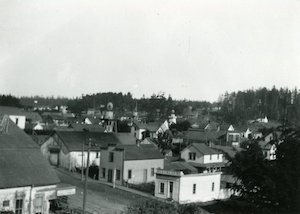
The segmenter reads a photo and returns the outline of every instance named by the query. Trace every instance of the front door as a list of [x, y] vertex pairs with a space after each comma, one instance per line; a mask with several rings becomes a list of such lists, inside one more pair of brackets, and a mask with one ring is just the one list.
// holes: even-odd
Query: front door
[[113, 170], [112, 169], [108, 169], [108, 182], [112, 183], [113, 181]]
[[50, 164], [56, 166], [58, 166], [58, 153], [50, 153], [50, 158], [49, 156], [50, 162]]
[[173, 196], [173, 182], [169, 182], [169, 198], [171, 198], [172, 200]]
[[147, 181], [147, 176], [148, 174], [147, 169], [144, 169], [144, 171], [143, 182], [146, 183]]

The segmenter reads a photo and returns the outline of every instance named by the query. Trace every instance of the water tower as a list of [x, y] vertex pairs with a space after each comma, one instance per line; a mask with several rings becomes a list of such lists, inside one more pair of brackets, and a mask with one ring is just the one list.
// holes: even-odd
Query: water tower
[[113, 131], [117, 132], [117, 123], [114, 118], [113, 105], [111, 102], [109, 102], [106, 107], [107, 108], [105, 112], [104, 113], [104, 118], [105, 122], [104, 124], [105, 128], [105, 132], [113, 132]]

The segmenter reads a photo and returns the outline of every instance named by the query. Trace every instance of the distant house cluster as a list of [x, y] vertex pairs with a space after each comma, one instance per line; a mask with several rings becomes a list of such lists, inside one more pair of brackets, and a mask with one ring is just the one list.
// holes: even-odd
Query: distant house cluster
[[[38, 161], [45, 170], [40, 176], [48, 177], [41, 183], [44, 177], [35, 181], [29, 179], [27, 183], [19, 183], [17, 178], [12, 179], [13, 185], [0, 178], [0, 184], [5, 188], [18, 188], [11, 192], [14, 198], [5, 203], [9, 209], [17, 210], [28, 196], [27, 191], [32, 191], [36, 198], [42, 197], [46, 204], [43, 209], [48, 209], [52, 199], [63, 192], [63, 186], [60, 193], [58, 177], [52, 175], [50, 165], [74, 172], [82, 172], [89, 165], [97, 169], [96, 173], [92, 178], [115, 185], [125, 186], [151, 184], [155, 186], [153, 194], [156, 198], [172, 200], [181, 203], [203, 202], [220, 199], [225, 199], [237, 193], [231, 189], [236, 180], [224, 170], [228, 163], [227, 156], [232, 157], [244, 148], [252, 139], [258, 142], [266, 159], [271, 161], [276, 159], [276, 147], [280, 134], [271, 130], [263, 131], [271, 127], [271, 122], [266, 117], [251, 121], [245, 125], [239, 125], [219, 123], [209, 119], [199, 119], [202, 109], [196, 111], [188, 107], [183, 115], [176, 115], [174, 110], [170, 112], [170, 116], [164, 120], [145, 121], [142, 117], [143, 113], [137, 111], [137, 107], [131, 112], [117, 117], [113, 109], [113, 104], [109, 102], [105, 108], [89, 108], [79, 116], [68, 111], [66, 107], [59, 108], [61, 111], [48, 111], [38, 112], [9, 107], [0, 107], [0, 115], [4, 115], [1, 125], [0, 146], [11, 147], [15, 148], [14, 142], [21, 147], [12, 154], [4, 153], [18, 160], [27, 159], [22, 164], [35, 165]], [[7, 120], [19, 129], [18, 135], [25, 135], [24, 139], [16, 138], [6, 134], [9, 128]], [[25, 159], [26, 152], [22, 153], [23, 149], [20, 143], [28, 146], [36, 154]], [[189, 121], [190, 126], [183, 130], [179, 130], [178, 125], [183, 121]], [[119, 123], [128, 127], [128, 132], [119, 132]], [[52, 190], [51, 194], [39, 189], [35, 190], [39, 185]], [[36, 185], [33, 187], [27, 186], [31, 182]], [[32, 138], [27, 136], [22, 130], [26, 131]], [[0, 188], [0, 203], [2, 197]], [[22, 185], [22, 189], [18, 189]]]

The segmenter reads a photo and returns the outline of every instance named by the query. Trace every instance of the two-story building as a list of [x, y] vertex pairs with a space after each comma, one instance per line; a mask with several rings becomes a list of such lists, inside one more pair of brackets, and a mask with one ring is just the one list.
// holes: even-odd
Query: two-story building
[[152, 182], [155, 180], [155, 174], [158, 168], [164, 168], [164, 157], [154, 145], [150, 144], [136, 145], [118, 145], [114, 146], [103, 147], [101, 151], [100, 172], [99, 178], [102, 180], [117, 184], [118, 185], [123, 185], [127, 183], [138, 184]]
[[89, 162], [93, 165], [100, 166], [100, 146], [106, 146], [110, 144], [114, 144], [115, 145], [120, 143], [116, 136], [112, 133], [96, 132], [72, 131], [55, 131], [41, 146], [41, 150], [44, 156], [49, 160], [50, 164], [58, 166], [66, 169], [72, 171], [74, 171], [83, 167], [85, 168], [87, 164], [88, 141], [91, 141], [90, 156]]
[[225, 166], [222, 152], [216, 150], [202, 143], [193, 143], [182, 150], [181, 154], [181, 158], [190, 163], [200, 171], [198, 172], [212, 172], [221, 171], [221, 169]]
[[65, 196], [75, 194], [75, 187], [62, 184], [61, 183], [53, 168], [50, 166], [42, 155], [36, 143], [24, 132], [10, 120], [4, 120], [0, 117], [0, 213], [6, 213], [10, 212], [18, 214], [49, 214], [50, 204], [56, 199], [61, 196]]

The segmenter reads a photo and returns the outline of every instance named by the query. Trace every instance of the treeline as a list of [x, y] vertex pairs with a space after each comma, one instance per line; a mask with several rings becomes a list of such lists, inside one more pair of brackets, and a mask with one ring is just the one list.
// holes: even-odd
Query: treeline
[[130, 92], [126, 93], [117, 93], [109, 92], [83, 95], [79, 97], [71, 99], [62, 97], [42, 97], [38, 96], [17, 98], [10, 95], [4, 95], [0, 96], [0, 105], [12, 106], [35, 107], [45, 106], [52, 107], [64, 105], [68, 106], [70, 111], [79, 114], [83, 111], [92, 108], [105, 109], [108, 102], [112, 102], [114, 106], [114, 110], [119, 116], [133, 111], [137, 107], [138, 112], [144, 112], [148, 114], [148, 119], [161, 118], [165, 118], [170, 115], [171, 111], [174, 109], [177, 115], [184, 115], [195, 110], [206, 115], [210, 114], [213, 118], [217, 118], [220, 122], [225, 122], [235, 124], [245, 123], [247, 120], [251, 120], [267, 116], [268, 119], [275, 120], [287, 125], [292, 124], [300, 125], [300, 94], [296, 88], [292, 90], [284, 88], [276, 89], [274, 86], [272, 89], [262, 88], [255, 90], [249, 90], [230, 93], [225, 93], [219, 101], [215, 103], [211, 103], [203, 101], [174, 100], [170, 95], [166, 97], [164, 93], [154, 94], [150, 97], [143, 97], [139, 99], [134, 98]]
[[19, 99], [22, 106], [27, 107], [44, 107], [44, 106], [53, 108], [57, 106], [66, 106], [69, 100], [70, 100], [69, 98], [61, 97], [56, 97], [52, 96], [48, 97], [36, 96], [32, 96], [30, 97], [20, 97], [20, 99]]
[[262, 88], [255, 90], [240, 91], [231, 93], [225, 93], [225, 94], [220, 101], [221, 110], [219, 114], [223, 119], [224, 121], [236, 124], [257, 118], [261, 118], [267, 116], [269, 119], [276, 120], [284, 124], [288, 123], [295, 124], [299, 125], [300, 117], [300, 94], [297, 89], [291, 90], [284, 88], [276, 89], [274, 86], [272, 89]]
[[78, 114], [87, 109], [95, 107], [98, 108], [105, 108], [108, 102], [112, 102], [114, 106], [114, 111], [124, 113], [131, 112], [137, 108], [138, 112], [144, 112], [148, 113], [148, 118], [165, 118], [170, 114], [172, 110], [175, 110], [176, 114], [182, 114], [186, 108], [190, 106], [194, 109], [201, 108], [207, 109], [212, 105], [208, 102], [202, 101], [185, 101], [187, 100], [180, 101], [172, 99], [171, 94], [167, 97], [163, 94], [154, 94], [149, 98], [143, 97], [139, 99], [133, 98], [131, 93], [121, 94], [123, 93], [117, 93], [110, 92], [106, 93], [99, 93], [90, 95], [86, 95], [79, 98], [73, 100], [69, 100], [68, 105], [69, 109], [73, 112]]
[[20, 107], [22, 106], [20, 102], [20, 99], [17, 98], [11, 95], [0, 95], [0, 106], [7, 106]]

